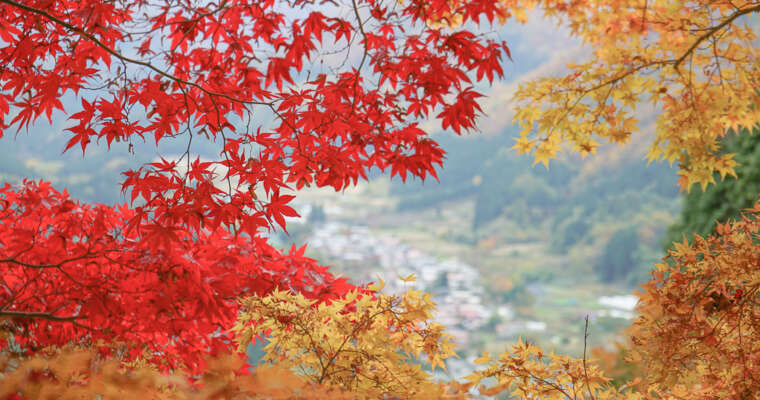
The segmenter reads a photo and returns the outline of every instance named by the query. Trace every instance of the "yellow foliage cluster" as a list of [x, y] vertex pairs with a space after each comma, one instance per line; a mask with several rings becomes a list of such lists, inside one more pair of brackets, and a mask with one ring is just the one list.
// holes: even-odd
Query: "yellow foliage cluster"
[[313, 383], [352, 392], [362, 399], [394, 398], [401, 399], [439, 399], [472, 398], [474, 393], [491, 396], [504, 393], [520, 398], [573, 399], [587, 398], [606, 399], [620, 398], [621, 393], [611, 386], [597, 367], [589, 361], [553, 354], [544, 354], [539, 346], [521, 340], [494, 361], [486, 354], [475, 362], [487, 365], [464, 378], [464, 382], [434, 380], [430, 373], [424, 370], [422, 360], [433, 367], [444, 367], [443, 360], [455, 355], [449, 335], [444, 333], [442, 326], [430, 321], [433, 304], [427, 294], [412, 289], [401, 295], [388, 295], [378, 292], [370, 295], [354, 292], [329, 304], [317, 304], [300, 295], [287, 292], [277, 292], [262, 298], [254, 297], [243, 300], [243, 310], [233, 331], [237, 331], [242, 351], [257, 336], [267, 337], [265, 362], [297, 371], [299, 376]]
[[714, 181], [713, 174], [734, 175], [733, 154], [720, 154], [720, 140], [729, 130], [750, 129], [760, 122], [760, 72], [757, 48], [758, 24], [755, 18], [760, 9], [760, 1], [706, 0], [500, 0], [518, 21], [524, 21], [527, 9], [538, 8], [569, 30], [593, 49], [588, 61], [569, 65], [567, 75], [546, 77], [521, 84], [514, 97], [518, 107], [515, 120], [523, 129], [514, 147], [520, 152], [532, 154], [537, 162], [547, 164], [566, 143], [583, 156], [596, 152], [600, 139], [613, 143], [623, 143], [641, 127], [635, 117], [637, 109], [646, 103], [657, 106], [656, 137], [647, 154], [649, 160], [665, 160], [679, 163], [681, 179], [678, 185], [687, 190], [697, 182], [703, 187]]
[[521, 341], [516, 344], [499, 356], [498, 360], [492, 360], [487, 353], [480, 358], [476, 359], [476, 363], [487, 364], [486, 369], [478, 370], [465, 378], [473, 384], [479, 384], [486, 378], [496, 382], [490, 387], [481, 387], [479, 393], [486, 395], [495, 395], [505, 391], [519, 398], [535, 398], [539, 396], [544, 399], [576, 399], [580, 398], [611, 399], [620, 398], [620, 393], [614, 388], [607, 384], [609, 381], [596, 366], [587, 361], [556, 354], [544, 354], [539, 346]]
[[299, 294], [277, 291], [265, 297], [251, 297], [242, 301], [243, 310], [233, 331], [237, 332], [241, 351], [245, 349], [256, 336], [266, 336], [268, 341], [264, 348], [266, 355], [263, 360], [295, 371], [310, 382], [362, 394], [361, 398], [438, 398], [454, 396], [453, 391], [445, 385], [434, 382], [430, 374], [422, 368], [422, 357], [434, 367], [444, 367], [443, 360], [455, 354], [451, 336], [445, 333], [442, 325], [430, 321], [434, 307], [429, 294], [414, 290], [410, 290], [401, 296], [391, 296], [378, 293], [374, 295], [352, 291], [343, 298], [327, 303], [317, 304]]

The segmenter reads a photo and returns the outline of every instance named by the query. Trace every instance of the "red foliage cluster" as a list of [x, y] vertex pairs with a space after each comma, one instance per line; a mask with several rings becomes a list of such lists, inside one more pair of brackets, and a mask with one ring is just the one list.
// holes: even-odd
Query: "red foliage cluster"
[[[303, 256], [303, 248], [284, 255], [268, 245], [260, 232], [285, 225], [285, 217], [297, 215], [285, 190], [311, 185], [330, 186], [338, 190], [365, 178], [372, 168], [425, 178], [442, 162], [443, 151], [420, 127], [421, 118], [431, 117], [458, 133], [473, 128], [479, 109], [474, 84], [502, 76], [501, 59], [509, 55], [506, 45], [465, 29], [433, 28], [453, 14], [467, 27], [503, 16], [494, 1], [413, 0], [409, 1], [346, 0], [342, 5], [330, 0], [111, 1], [93, 0], [0, 0], [0, 137], [12, 128], [24, 129], [41, 116], [51, 120], [57, 109], [69, 116], [71, 136], [65, 149], [80, 148], [84, 155], [93, 143], [134, 143], [139, 140], [161, 143], [179, 138], [187, 141], [186, 151], [177, 159], [164, 158], [124, 173], [123, 190], [130, 195], [130, 206], [107, 207], [78, 204], [44, 183], [25, 183], [21, 188], [4, 187], [0, 192], [0, 317], [11, 318], [14, 337], [27, 351], [71, 341], [121, 343], [132, 356], [147, 348], [173, 366], [178, 360], [197, 368], [202, 353], [230, 347], [227, 331], [238, 312], [234, 300], [241, 295], [263, 294], [275, 287], [290, 288], [320, 299], [345, 292], [351, 286]], [[220, 149], [218, 159], [203, 161], [193, 154], [193, 141], [212, 141]]]
[[[124, 188], [146, 203], [136, 208], [137, 217], [168, 230], [177, 225], [238, 226], [239, 231], [255, 236], [260, 228], [279, 223], [294, 212], [280, 193], [285, 186], [331, 186], [338, 190], [365, 177], [373, 166], [405, 177], [410, 174], [424, 178], [442, 161], [443, 152], [418, 125], [418, 117], [436, 115], [445, 128], [452, 127], [456, 132], [473, 127], [478, 108], [469, 71], [484, 79], [502, 75], [501, 60], [507, 46], [466, 31], [447, 32], [427, 27], [427, 21], [447, 12], [458, 12], [467, 21], [491, 20], [500, 13], [493, 1], [478, 0], [451, 7], [449, 0], [412, 1], [404, 6], [371, 0], [353, 1], [344, 8], [327, 1], [293, 0], [289, 2], [250, 0], [149, 3], [143, 0], [132, 0], [115, 3], [100, 0], [70, 1], [28, 1], [2, 0], [0, 11], [0, 64], [5, 65], [0, 80], [0, 118], [17, 109], [9, 125], [28, 126], [32, 121], [57, 109], [66, 111], [74, 123], [67, 149], [79, 145], [84, 152], [93, 140], [122, 141], [151, 138], [156, 142], [182, 135], [221, 142], [220, 160], [192, 163], [190, 144], [183, 158], [188, 171], [179, 171], [177, 162], [165, 161], [127, 172]], [[60, 98], [71, 92], [79, 98], [80, 108], [65, 109]], [[217, 174], [230, 181], [226, 191], [212, 184]], [[266, 198], [254, 198], [249, 187], [265, 190]]]
[[91, 206], [70, 200], [65, 192], [60, 194], [47, 184], [27, 182], [20, 190], [13, 190], [6, 184], [0, 191], [0, 261], [3, 273], [0, 277], [0, 317], [8, 317], [12, 323], [3, 327], [12, 330], [15, 342], [32, 351], [51, 345], [59, 345], [72, 341], [83, 344], [92, 344], [122, 342], [130, 360], [148, 349], [158, 364], [174, 368], [179, 361], [192, 369], [198, 367], [203, 355], [234, 348], [228, 331], [237, 317], [237, 299], [243, 295], [266, 294], [274, 288], [289, 289], [320, 299], [342, 294], [353, 287], [342, 278], [336, 279], [312, 260], [303, 256], [303, 249], [293, 249], [287, 254], [281, 254], [260, 238], [250, 239], [218, 231], [201, 234], [178, 228], [171, 232], [173, 239], [160, 245], [152, 236], [159, 234], [152, 231], [124, 231], [124, 225], [135, 214], [126, 207]]

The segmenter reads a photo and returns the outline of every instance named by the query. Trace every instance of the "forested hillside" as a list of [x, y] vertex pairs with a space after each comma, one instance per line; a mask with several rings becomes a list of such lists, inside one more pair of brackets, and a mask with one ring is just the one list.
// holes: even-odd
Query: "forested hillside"
[[465, 202], [473, 202], [473, 210], [468, 225], [460, 228], [469, 232], [473, 244], [497, 236], [505, 242], [519, 240], [517, 236], [503, 233], [511, 222], [530, 235], [522, 240], [548, 238], [551, 252], [561, 255], [574, 254], [576, 263], [593, 265], [598, 277], [604, 281], [633, 284], [643, 281], [652, 262], [663, 255], [659, 247], [665, 228], [679, 210], [679, 196], [677, 168], [662, 162], [647, 163], [644, 159], [644, 151], [634, 143], [623, 152], [618, 146], [603, 147], [595, 157], [583, 159], [579, 156], [567, 155], [552, 161], [549, 168], [533, 164], [531, 159], [519, 155], [504, 145], [512, 141], [509, 131], [502, 135], [461, 137], [441, 135], [437, 138], [447, 152], [446, 167], [439, 172], [439, 181], [409, 182], [394, 181], [391, 194], [398, 197], [397, 210], [402, 213], [433, 209], [441, 210]]

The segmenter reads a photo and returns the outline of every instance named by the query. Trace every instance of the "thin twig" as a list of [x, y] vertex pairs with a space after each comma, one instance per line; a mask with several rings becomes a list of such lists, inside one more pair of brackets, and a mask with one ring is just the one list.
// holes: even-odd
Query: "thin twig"
[[358, 6], [356, 0], [352, 0], [353, 9], [357, 22], [358, 27], [363, 38], [363, 45], [364, 49], [361, 60], [359, 66], [356, 71], [356, 75], [354, 79], [353, 87], [354, 97], [352, 103], [352, 109], [351, 114], [352, 116], [355, 112], [358, 94], [357, 93], [358, 84], [361, 72], [369, 52], [368, 45], [368, 41], [366, 33], [364, 29], [363, 22], [359, 13]]
[[588, 329], [589, 323], [589, 318], [587, 314], [585, 317], [584, 340], [583, 357], [583, 361], [582, 359], [583, 364], [584, 374], [586, 387], [589, 395], [592, 400], [596, 400], [595, 399], [590, 388], [588, 373], [587, 368], [587, 359], [586, 355], [587, 349]]

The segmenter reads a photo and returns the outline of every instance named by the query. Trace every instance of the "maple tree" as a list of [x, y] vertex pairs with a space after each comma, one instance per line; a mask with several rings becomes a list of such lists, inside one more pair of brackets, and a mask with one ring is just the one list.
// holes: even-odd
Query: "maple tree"
[[12, 353], [0, 353], [1, 395], [18, 394], [34, 398], [98, 394], [106, 398], [120, 398], [140, 387], [141, 396], [170, 399], [205, 398], [432, 398], [465, 399], [475, 394], [494, 396], [502, 393], [523, 398], [562, 399], [751, 399], [758, 386], [757, 311], [759, 307], [757, 265], [758, 244], [755, 238], [760, 228], [760, 203], [738, 221], [719, 225], [714, 235], [675, 245], [665, 263], [658, 265], [640, 298], [639, 313], [630, 331], [633, 345], [627, 350], [642, 374], [619, 387], [614, 387], [593, 360], [546, 353], [535, 343], [519, 341], [494, 359], [486, 353], [474, 362], [483, 365], [461, 381], [436, 381], [419, 363], [428, 363], [434, 368], [454, 354], [450, 336], [430, 318], [434, 307], [429, 295], [412, 289], [401, 295], [386, 295], [379, 291], [383, 285], [367, 287], [370, 292], [353, 290], [335, 301], [316, 303], [303, 295], [275, 289], [268, 294], [241, 299], [242, 309], [234, 328], [237, 344], [243, 348], [257, 337], [267, 335], [266, 355], [253, 373], [239, 373], [244, 361], [234, 354], [212, 358], [197, 381], [201, 386], [190, 386], [180, 370], [164, 375], [151, 368], [150, 353], [125, 364], [102, 358], [90, 348], [70, 344], [61, 348], [47, 348], [28, 358]]
[[[42, 181], [0, 188], [0, 314], [4, 336], [3, 348], [29, 354], [69, 343], [94, 346], [105, 354], [127, 360], [144, 356], [166, 371], [184, 367], [196, 372], [204, 366], [203, 356], [234, 348], [229, 331], [239, 308], [237, 297], [288, 289], [321, 301], [346, 293], [352, 286], [303, 256], [303, 248], [280, 252], [267, 244], [264, 232], [285, 226], [285, 218], [296, 216], [288, 190], [313, 185], [341, 189], [365, 178], [372, 167], [401, 177], [434, 175], [444, 153], [418, 124], [428, 118], [458, 133], [472, 129], [480, 109], [474, 83], [503, 76], [501, 61], [510, 54], [505, 44], [446, 22], [454, 14], [462, 24], [485, 23], [504, 14], [493, 1], [480, 0], [455, 5], [443, 0], [387, 4], [373, 0], [353, 0], [342, 5], [329, 1], [220, 0], [199, 2], [0, 0], [0, 136], [27, 128], [40, 119], [66, 114], [70, 122], [65, 150], [88, 152], [94, 144], [131, 151], [138, 140], [156, 144], [185, 139], [186, 151], [177, 159], [165, 158], [124, 172], [123, 188], [131, 203], [114, 207], [80, 204]], [[202, 160], [192, 152], [200, 140], [218, 144], [218, 159]]]
[[566, 143], [583, 155], [595, 153], [601, 139], [613, 143], [625, 143], [640, 127], [635, 114], [645, 105], [654, 105], [657, 113], [656, 136], [647, 155], [648, 159], [678, 162], [681, 188], [688, 190], [694, 184], [706, 185], [714, 182], [714, 174], [735, 176], [733, 154], [720, 152], [721, 140], [728, 132], [754, 128], [760, 121], [760, 91], [756, 48], [757, 30], [750, 18], [760, 13], [760, 3], [755, 1], [711, 0], [612, 0], [594, 1], [534, 0], [502, 0], [514, 9], [513, 18], [524, 21], [527, 17], [526, 10], [536, 7], [547, 16], [568, 27], [572, 35], [583, 40], [592, 50], [588, 61], [568, 64], [569, 71], [561, 76], [545, 77], [522, 83], [514, 96], [517, 106], [516, 120], [523, 129], [514, 147], [520, 152], [534, 154], [536, 162], [548, 163]]

